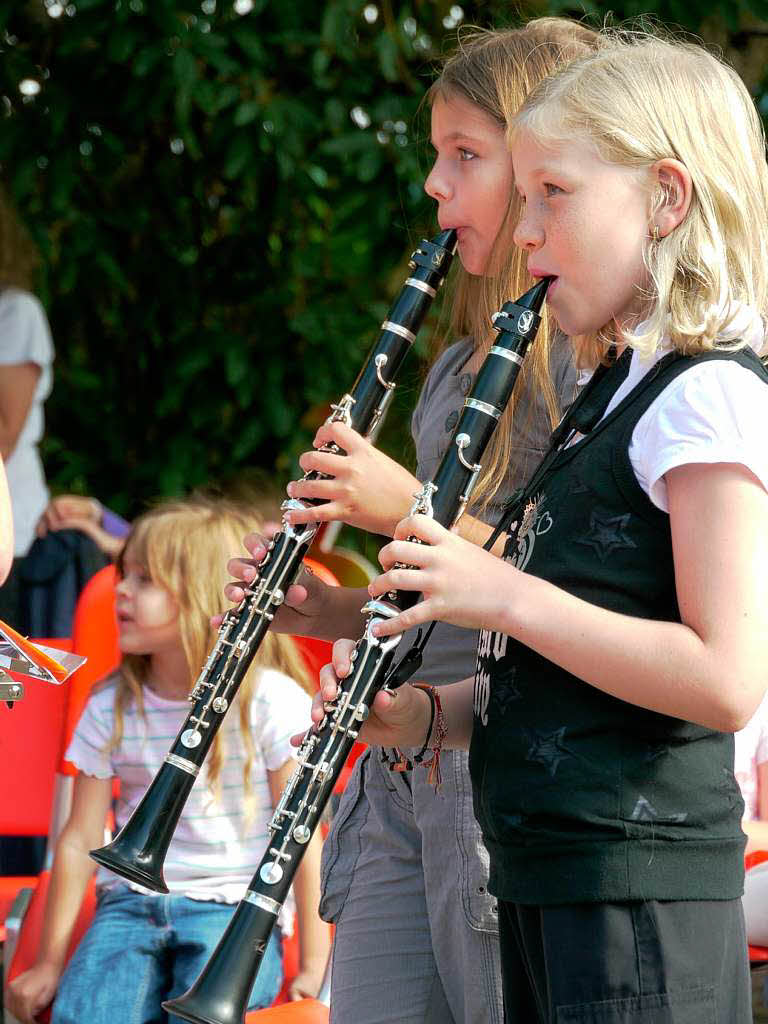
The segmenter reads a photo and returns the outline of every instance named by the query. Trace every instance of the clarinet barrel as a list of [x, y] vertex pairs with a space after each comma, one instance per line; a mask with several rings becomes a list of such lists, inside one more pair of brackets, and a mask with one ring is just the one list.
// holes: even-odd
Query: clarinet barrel
[[[317, 827], [336, 782], [377, 692], [385, 685], [401, 635], [378, 638], [372, 633], [375, 624], [395, 615], [413, 596], [399, 592], [367, 603], [362, 611], [368, 613], [364, 633], [353, 649], [351, 673], [339, 684], [340, 692], [317, 729], [308, 734], [298, 753], [296, 768], [279, 801], [270, 826], [272, 835], [267, 849], [246, 892], [209, 961], [188, 993], [162, 1004], [168, 1012], [196, 1024], [240, 1024], [268, 940], [307, 845]], [[459, 419], [453, 439], [432, 481], [425, 484], [412, 511], [431, 516], [448, 528], [455, 523], [465, 509], [481, 468], [480, 460], [509, 399], [527, 351], [537, 331], [549, 279], [544, 279], [514, 303], [506, 303], [493, 322], [500, 335], [485, 359]]]
[[[190, 694], [192, 708], [152, 784], [112, 843], [91, 852], [91, 857], [117, 874], [157, 892], [168, 892], [163, 875], [163, 862], [187, 799], [222, 722], [289, 586], [295, 581], [318, 528], [316, 523], [295, 527], [283, 520], [282, 529], [272, 540], [256, 581], [250, 585], [240, 605], [227, 613], [220, 628], [218, 638]], [[456, 246], [456, 231], [442, 231], [431, 241], [423, 240], [408, 261], [410, 273], [392, 307], [351, 391], [332, 407], [331, 421], [342, 421], [365, 436], [377, 429], [390, 400], [396, 376], [450, 267]], [[310, 503], [290, 499], [283, 504], [284, 509], [309, 507]], [[334, 444], [325, 450], [341, 452]], [[318, 474], [309, 473], [305, 479], [317, 478]]]

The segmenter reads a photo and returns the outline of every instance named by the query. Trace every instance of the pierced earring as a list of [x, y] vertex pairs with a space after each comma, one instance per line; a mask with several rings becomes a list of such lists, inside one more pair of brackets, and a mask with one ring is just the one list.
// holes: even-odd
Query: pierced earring
[[659, 227], [654, 222], [652, 230], [652, 239], [655, 244], [659, 244], [660, 238]]

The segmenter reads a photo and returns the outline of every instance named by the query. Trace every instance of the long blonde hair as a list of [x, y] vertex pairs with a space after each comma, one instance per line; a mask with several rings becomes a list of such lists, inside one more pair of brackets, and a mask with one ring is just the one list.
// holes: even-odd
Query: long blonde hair
[[[459, 96], [476, 106], [505, 132], [529, 92], [543, 79], [568, 62], [592, 52], [598, 34], [590, 28], [565, 18], [549, 17], [532, 20], [523, 27], [497, 30], [467, 28], [460, 33], [457, 50], [444, 61], [439, 75], [426, 94], [430, 104], [438, 97]], [[494, 341], [490, 318], [504, 302], [516, 299], [532, 285], [523, 255], [512, 242], [512, 233], [520, 215], [520, 199], [513, 188], [501, 230], [494, 245], [490, 263], [499, 269], [489, 276], [474, 276], [459, 268], [454, 284], [450, 331], [451, 337], [471, 336], [475, 350], [486, 354]], [[473, 498], [482, 508], [499, 488], [512, 457], [513, 396], [491, 442]], [[537, 340], [526, 360], [521, 384], [542, 393], [553, 425], [560, 413], [549, 370], [549, 330], [545, 315]]]
[[[216, 638], [208, 620], [229, 607], [223, 592], [229, 579], [226, 569], [227, 556], [242, 549], [242, 537], [260, 527], [260, 521], [244, 507], [230, 500], [195, 495], [187, 499], [163, 502], [136, 519], [125, 546], [132, 559], [145, 566], [153, 582], [167, 589], [178, 604], [181, 640], [189, 670], [190, 690]], [[250, 722], [250, 703], [261, 667], [272, 667], [295, 679], [310, 695], [314, 688], [293, 639], [270, 631], [266, 636], [239, 690], [237, 698], [240, 730], [247, 755], [244, 762], [244, 791], [247, 817], [249, 801], [252, 797], [251, 762], [254, 750]], [[126, 653], [122, 659], [118, 677], [115, 707], [115, 722], [109, 748], [114, 749], [122, 739], [125, 710], [132, 702], [143, 715], [143, 688], [149, 678], [150, 656]], [[206, 761], [208, 785], [216, 796], [224, 755], [222, 734], [219, 730]]]
[[[729, 324], [741, 302], [749, 305], [764, 317], [768, 308], [768, 175], [763, 128], [751, 98], [736, 72], [700, 46], [627, 29], [602, 32], [598, 52], [574, 63], [532, 91], [516, 117], [511, 132], [522, 129], [544, 144], [566, 144], [574, 139], [591, 139], [605, 162], [638, 169], [639, 178], [659, 160], [673, 158], [684, 164], [692, 177], [693, 195], [686, 217], [666, 237], [653, 241], [650, 230], [644, 256], [650, 282], [647, 294], [649, 310], [642, 331], [631, 335], [610, 324], [585, 341], [582, 361], [597, 363], [612, 340], [626, 341], [641, 352], [652, 353], [665, 335], [679, 352], [692, 353], [713, 349], [719, 336], [729, 335]], [[648, 184], [648, 225], [667, 200], [662, 189]]]

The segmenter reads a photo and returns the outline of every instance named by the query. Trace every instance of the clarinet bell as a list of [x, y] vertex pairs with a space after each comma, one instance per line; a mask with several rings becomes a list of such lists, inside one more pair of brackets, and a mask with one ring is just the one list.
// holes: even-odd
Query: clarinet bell
[[159, 893], [169, 893], [163, 875], [164, 850], [162, 853], [137, 843], [135, 835], [130, 835], [130, 821], [111, 843], [101, 848], [89, 852], [93, 860], [124, 878]]

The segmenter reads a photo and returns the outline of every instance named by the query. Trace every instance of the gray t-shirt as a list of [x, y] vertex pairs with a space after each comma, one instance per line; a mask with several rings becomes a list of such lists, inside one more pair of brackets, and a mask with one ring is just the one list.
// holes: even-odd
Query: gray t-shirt
[[[435, 362], [429, 372], [412, 417], [411, 428], [417, 455], [416, 475], [420, 481], [431, 479], [449, 446], [466, 396], [474, 385], [475, 375], [463, 369], [473, 353], [472, 341], [467, 338], [452, 344]], [[514, 490], [526, 483], [548, 446], [551, 427], [545, 403], [542, 397], [526, 389], [516, 393], [517, 411], [513, 436], [514, 455], [501, 487], [483, 512], [482, 518], [492, 525], [499, 520], [504, 502]], [[413, 678], [438, 685], [458, 681], [474, 674], [478, 632], [438, 622], [424, 650], [423, 663]], [[577, 374], [572, 362], [570, 345], [567, 338], [559, 334], [554, 339], [550, 356], [550, 370], [556, 394], [563, 410], [572, 401], [575, 393]], [[396, 656], [396, 663], [416, 640], [416, 629], [404, 635]]]

